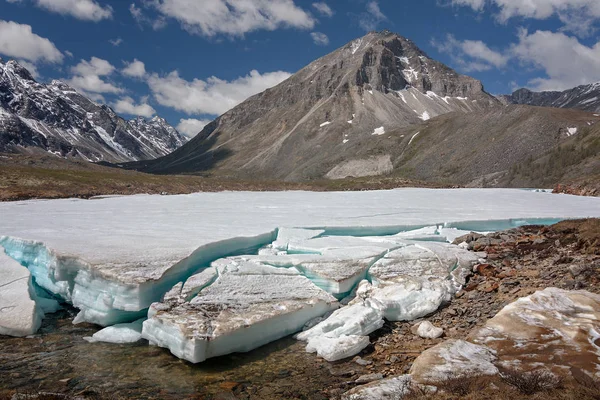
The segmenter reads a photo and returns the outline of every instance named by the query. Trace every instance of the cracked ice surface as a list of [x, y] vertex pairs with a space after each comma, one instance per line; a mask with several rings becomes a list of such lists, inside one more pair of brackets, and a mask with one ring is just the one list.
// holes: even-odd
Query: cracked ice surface
[[[239, 256], [216, 260], [209, 269], [191, 277], [182, 287], [176, 285], [174, 292], [181, 291], [182, 295], [178, 298], [169, 291], [163, 304], [157, 303], [152, 306], [149, 320], [144, 324], [143, 335], [154, 344], [168, 348], [176, 355], [193, 362], [199, 362], [227, 351], [246, 351], [264, 344], [263, 340], [274, 340], [297, 330], [315, 318], [324, 315], [316, 312], [307, 313], [305, 304], [289, 306], [289, 298], [298, 299], [303, 290], [294, 288], [282, 293], [271, 285], [285, 285], [288, 279], [297, 280], [300, 288], [302, 283], [313, 282], [307, 287], [319, 288], [339, 298], [351, 291], [362, 278], [373, 279], [374, 285], [365, 280], [361, 283], [353, 301], [310, 329], [297, 335], [298, 339], [307, 342], [306, 351], [315, 353], [329, 361], [336, 361], [356, 354], [369, 345], [369, 334], [382, 327], [384, 315], [389, 320], [403, 320], [414, 319], [434, 311], [458, 291], [478, 258], [462, 248], [445, 243], [407, 241], [398, 236], [366, 237], [342, 236], [324, 236], [315, 231], [295, 229], [293, 233], [283, 229], [269, 248], [279, 249], [278, 255]], [[245, 326], [232, 323], [230, 315], [222, 316], [232, 308], [243, 309]], [[197, 296], [190, 299], [182, 288], [198, 285]], [[255, 326], [261, 326], [263, 334], [260, 340], [249, 333]], [[267, 309], [249, 304], [260, 303], [267, 297], [270, 305]], [[230, 327], [224, 334], [214, 327], [226, 324]], [[384, 279], [378, 266], [383, 260], [386, 270]], [[207, 279], [216, 274], [217, 278], [211, 286], [206, 285]], [[256, 290], [247, 287], [255, 281], [259, 283]], [[216, 309], [214, 313], [206, 312], [207, 304]], [[284, 315], [270, 313], [271, 309], [280, 310]], [[340, 305], [334, 300], [330, 309], [336, 309]], [[247, 297], [240, 295], [248, 290], [253, 294]], [[280, 318], [289, 321], [282, 328]], [[226, 339], [227, 335], [237, 337], [235, 341]], [[281, 248], [300, 253], [288, 253]]]
[[219, 278], [211, 285], [202, 290], [191, 301], [183, 303], [154, 303], [149, 312], [149, 319], [144, 322], [142, 336], [154, 344], [168, 348], [176, 356], [195, 363], [203, 361], [208, 358], [231, 353], [248, 351], [298, 331], [307, 321], [325, 314], [337, 308], [338, 304], [335, 298], [317, 287], [306, 278], [295, 273], [270, 273], [264, 269], [244, 268], [221, 261], [219, 268]]
[[[108, 325], [137, 320], [152, 303], [161, 300], [165, 293], [193, 298], [202, 287], [183, 284], [188, 277], [208, 266], [214, 260], [236, 254], [250, 254], [257, 248], [274, 241], [277, 227], [309, 227], [318, 229], [308, 233], [316, 240], [324, 233], [342, 235], [394, 235], [401, 231], [448, 223], [445, 228], [435, 228], [427, 234], [433, 238], [446, 236], [442, 229], [495, 230], [527, 223], [551, 222], [570, 217], [600, 216], [599, 199], [570, 196], [554, 196], [517, 190], [487, 190], [475, 189], [453, 190], [401, 189], [389, 191], [326, 193], [296, 192], [239, 192], [205, 193], [176, 196], [152, 196], [144, 195], [86, 200], [67, 199], [63, 200], [0, 203], [0, 241], [8, 254], [27, 266], [39, 285], [78, 307], [81, 311], [76, 320]], [[386, 247], [376, 243], [395, 239], [375, 239], [354, 254], [360, 265], [346, 278], [321, 259], [316, 267], [303, 270], [316, 284], [319, 276], [325, 289], [341, 295], [359, 279], [363, 268]], [[326, 240], [305, 246], [306, 237], [298, 237], [291, 230], [280, 249], [266, 249], [261, 253], [266, 257], [279, 252], [323, 254], [340, 258], [345, 254], [344, 246], [336, 247]], [[204, 280], [209, 287], [215, 278], [214, 274]]]

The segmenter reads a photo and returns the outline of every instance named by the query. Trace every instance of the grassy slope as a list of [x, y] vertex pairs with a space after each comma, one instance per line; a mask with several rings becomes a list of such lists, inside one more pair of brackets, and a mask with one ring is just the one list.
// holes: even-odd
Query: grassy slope
[[291, 183], [271, 181], [247, 181], [209, 177], [178, 175], [153, 175], [107, 167], [81, 162], [74, 162], [47, 155], [38, 156], [10, 155], [0, 155], [0, 201], [21, 200], [35, 198], [63, 198], [76, 197], [87, 198], [100, 195], [120, 195], [146, 193], [155, 194], [159, 193], [180, 194], [205, 191], [210, 192], [228, 190], [266, 191], [293, 190], [302, 190], [325, 191], [390, 189], [400, 187], [444, 187], [436, 184], [418, 182], [392, 177], [380, 177], [353, 179], [334, 181], [323, 180], [300, 183]]

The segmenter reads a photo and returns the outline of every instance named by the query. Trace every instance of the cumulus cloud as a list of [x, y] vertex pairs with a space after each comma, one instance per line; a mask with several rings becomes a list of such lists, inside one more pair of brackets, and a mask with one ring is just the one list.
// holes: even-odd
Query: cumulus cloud
[[47, 61], [45, 62], [59, 63], [63, 61], [64, 56], [50, 40], [39, 36], [33, 33], [30, 25], [21, 24], [10, 21], [6, 21], [0, 20], [0, 53], [10, 57], [26, 60], [32, 62]]
[[458, 40], [449, 33], [443, 41], [432, 40], [431, 44], [439, 50], [439, 51], [450, 55], [455, 63], [464, 71], [468, 72], [473, 71], [482, 71], [489, 70], [493, 68], [504, 68], [510, 59], [510, 55], [497, 51], [493, 50], [483, 42], [478, 40]]
[[254, 69], [247, 75], [231, 81], [223, 80], [213, 76], [204, 81], [199, 79], [188, 81], [180, 77], [178, 72], [174, 71], [165, 76], [160, 76], [154, 72], [147, 78], [147, 82], [157, 102], [162, 105], [170, 107], [188, 114], [205, 114], [218, 115], [222, 114], [251, 96], [278, 84], [289, 77], [289, 73], [280, 71], [261, 74]]
[[[211, 37], [221, 34], [233, 36], [242, 36], [246, 33], [258, 30], [267, 30], [271, 31], [281, 28], [291, 27], [302, 29], [312, 29], [315, 24], [314, 18], [307, 12], [295, 4], [293, 0], [205, 0], [201, 1], [193, 0], [155, 0], [144, 4], [153, 7], [164, 16], [179, 21], [183, 28], [191, 33]], [[140, 15], [141, 10], [136, 7], [136, 14]], [[130, 10], [133, 16], [134, 11]]]
[[313, 32], [312, 31], [311, 36], [315, 44], [323, 46], [325, 46], [329, 44], [329, 39], [327, 35], [323, 33], [319, 32]]
[[148, 98], [142, 98], [140, 103], [136, 104], [133, 98], [127, 96], [118, 100], [114, 103], [112, 105], [114, 109], [117, 113], [122, 113], [135, 116], [140, 116], [144, 117], [149, 118], [156, 114], [156, 110], [151, 106], [147, 102]]
[[563, 90], [584, 84], [600, 81], [600, 42], [590, 47], [580, 43], [577, 38], [568, 36], [561, 32], [537, 31], [531, 34], [524, 30], [519, 33], [519, 42], [511, 47], [511, 53], [522, 63], [544, 71], [547, 77], [532, 79], [527, 86], [534, 90]]
[[145, 14], [141, 7], [137, 7], [135, 3], [130, 3], [129, 9], [131, 16], [142, 30], [145, 25], [150, 26], [154, 30], [159, 30], [166, 27], [167, 23], [164, 16], [159, 16], [156, 18], [151, 18]]
[[144, 77], [146, 75], [145, 64], [141, 61], [134, 59], [134, 61], [127, 63], [125, 67], [121, 71], [122, 74], [129, 77], [140, 78]]
[[108, 19], [112, 18], [113, 9], [109, 6], [102, 6], [93, 0], [35, 0], [37, 6], [52, 12], [64, 15], [69, 15], [81, 20], [85, 20], [97, 22], [104, 19]]
[[366, 12], [361, 14], [359, 22], [360, 27], [366, 31], [371, 31], [375, 30], [380, 23], [386, 21], [387, 17], [384, 15], [379, 6], [379, 2], [375, 0], [372, 0], [367, 3]]
[[179, 132], [189, 137], [193, 137], [202, 131], [203, 128], [211, 122], [210, 120], [186, 119], [180, 119], [180, 121], [176, 128]]
[[452, 4], [460, 6], [468, 6], [477, 11], [482, 11], [488, 5], [493, 6], [498, 20], [502, 22], [506, 22], [510, 19], [516, 17], [529, 18], [543, 20], [551, 17], [556, 16], [564, 23], [564, 30], [573, 32], [581, 36], [589, 36], [595, 29], [595, 25], [599, 22], [600, 16], [600, 1], [596, 0], [529, 0], [525, 1], [521, 0], [451, 0]]
[[500, 51], [492, 49], [481, 41], [465, 40], [458, 40], [450, 34], [442, 41], [433, 40], [432, 45], [442, 52], [450, 55], [457, 67], [464, 71], [481, 71], [506, 68], [511, 62], [516, 65], [520, 65], [534, 71], [542, 72], [544, 76], [530, 80], [527, 85], [530, 89], [538, 91], [563, 90], [590, 83], [600, 81], [600, 41], [591, 46], [581, 43], [576, 37], [567, 35], [563, 32], [539, 31], [530, 34], [526, 29], [521, 29], [518, 34], [517, 41]]
[[311, 5], [322, 15], [327, 17], [331, 17], [334, 15], [334, 11], [331, 9], [329, 5], [324, 2], [316, 2]]
[[[73, 75], [67, 82], [75, 88], [86, 94], [95, 94], [110, 93], [115, 94], [122, 93], [123, 89], [118, 87], [102, 78], [113, 74], [115, 67], [105, 60], [93, 56], [89, 61], [81, 60], [79, 64], [71, 68]], [[97, 95], [95, 98], [99, 98]]]

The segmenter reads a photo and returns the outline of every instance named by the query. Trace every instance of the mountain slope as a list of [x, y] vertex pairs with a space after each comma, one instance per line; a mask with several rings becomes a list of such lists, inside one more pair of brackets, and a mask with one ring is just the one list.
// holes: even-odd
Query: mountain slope
[[[512, 105], [492, 109], [479, 113], [454, 113], [441, 116], [418, 126], [392, 133], [392, 137], [378, 145], [380, 149], [393, 149], [390, 155], [394, 162], [395, 173], [408, 178], [473, 186], [508, 187], [549, 187], [577, 176], [589, 176], [600, 168], [600, 117], [577, 110]], [[397, 137], [405, 136], [399, 144]]]
[[557, 91], [533, 92], [527, 89], [519, 89], [512, 94], [499, 96], [500, 100], [508, 104], [520, 104], [538, 106], [562, 108], [572, 108], [592, 112], [600, 112], [600, 82], [580, 86], [561, 92]]
[[36, 82], [26, 69], [13, 60], [6, 63], [0, 62], [0, 152], [32, 152], [40, 149], [64, 157], [74, 157], [89, 161], [108, 161], [115, 162], [130, 161], [154, 158], [166, 155], [186, 142], [186, 138], [181, 135], [162, 118], [156, 117], [149, 121], [142, 118], [127, 121], [115, 114], [113, 110], [106, 106], [99, 106], [60, 81], [54, 81], [47, 85]]
[[[124, 167], [157, 173], [193, 173], [210, 170], [214, 174], [289, 180], [302, 180], [323, 177], [349, 154], [356, 153], [357, 143], [368, 148], [387, 132], [420, 123], [436, 116], [456, 111], [464, 112], [481, 111], [501, 104], [498, 100], [484, 91], [481, 82], [460, 74], [427, 56], [409, 40], [388, 31], [378, 33], [373, 32], [315, 61], [276, 87], [252, 97], [215, 120], [191, 141], [168, 156], [155, 160], [129, 164]], [[383, 160], [380, 171], [388, 169], [389, 163]]]

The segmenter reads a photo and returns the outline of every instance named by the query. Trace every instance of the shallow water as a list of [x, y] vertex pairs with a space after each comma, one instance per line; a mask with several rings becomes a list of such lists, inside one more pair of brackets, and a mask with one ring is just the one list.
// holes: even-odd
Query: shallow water
[[291, 399], [296, 398], [315, 399], [328, 398], [322, 392], [326, 387], [344, 380], [331, 374], [327, 363], [310, 354], [304, 353], [304, 344], [290, 337], [282, 339], [248, 353], [230, 355], [209, 360], [203, 363], [194, 365], [178, 359], [164, 349], [148, 345], [147, 340], [130, 345], [121, 345], [101, 343], [89, 343], [82, 339], [96, 332], [99, 328], [90, 324], [74, 325], [70, 322], [76, 313], [75, 309], [67, 309], [46, 317], [40, 332], [31, 338], [12, 338], [0, 335], [0, 389], [24, 392], [50, 391], [72, 394], [119, 396], [130, 398], [167, 399], [198, 398], [232, 398], [232, 393], [239, 399]]

